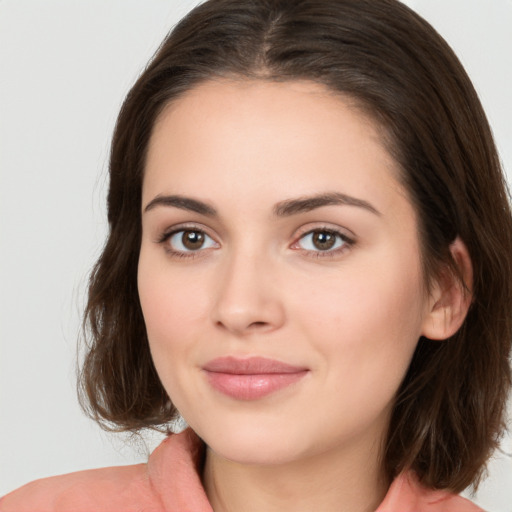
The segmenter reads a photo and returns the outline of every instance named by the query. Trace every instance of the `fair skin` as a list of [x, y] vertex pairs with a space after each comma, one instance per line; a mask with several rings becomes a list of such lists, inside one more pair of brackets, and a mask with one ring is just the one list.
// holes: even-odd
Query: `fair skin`
[[[452, 284], [435, 283], [429, 294], [424, 287], [415, 211], [397, 178], [399, 169], [380, 141], [378, 128], [350, 102], [311, 82], [224, 81], [206, 82], [181, 97], [162, 113], [151, 136], [143, 184], [142, 217], [143, 232], [138, 273], [139, 293], [154, 362], [163, 385], [182, 415], [208, 446], [203, 478], [207, 494], [215, 511], [328, 511], [367, 512], [377, 509], [389, 485], [381, 470], [380, 455], [395, 395], [421, 335], [437, 339], [451, 335], [464, 319], [463, 299]], [[289, 382], [286, 375], [270, 381], [261, 375], [222, 379], [220, 388], [210, 362], [227, 356], [238, 362], [260, 356], [298, 370]], [[464, 259], [464, 249], [455, 243], [452, 250]]]

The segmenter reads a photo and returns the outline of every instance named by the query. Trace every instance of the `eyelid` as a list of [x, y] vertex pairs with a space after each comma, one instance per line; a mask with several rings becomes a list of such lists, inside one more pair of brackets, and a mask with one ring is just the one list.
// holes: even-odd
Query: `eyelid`
[[162, 243], [169, 239], [173, 235], [181, 231], [197, 231], [202, 232], [214, 240], [219, 243], [217, 239], [218, 237], [212, 234], [209, 228], [199, 223], [191, 222], [186, 222], [173, 225], [168, 227], [164, 229], [160, 230], [154, 241], [156, 243]]
[[317, 223], [312, 222], [302, 226], [298, 229], [294, 235], [295, 241], [308, 234], [312, 232], [321, 231], [325, 231], [332, 232], [338, 234], [348, 241], [355, 243], [357, 239], [357, 237], [354, 232], [347, 228], [327, 222], [323, 222]]

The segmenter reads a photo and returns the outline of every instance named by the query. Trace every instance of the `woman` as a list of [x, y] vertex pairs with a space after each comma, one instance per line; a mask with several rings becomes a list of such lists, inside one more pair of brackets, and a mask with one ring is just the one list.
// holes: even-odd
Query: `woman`
[[510, 386], [511, 220], [508, 199], [490, 131], [470, 81], [450, 49], [423, 20], [396, 1], [252, 1], [212, 0], [197, 8], [175, 28], [128, 96], [119, 117], [112, 147], [108, 204], [110, 229], [108, 241], [92, 276], [87, 314], [92, 340], [81, 376], [90, 414], [105, 425], [125, 430], [164, 426], [181, 414], [192, 428], [165, 441], [145, 465], [80, 473], [30, 484], [0, 501], [0, 510], [274, 510], [479, 510], [454, 494], [477, 482], [503, 428], [505, 399]]

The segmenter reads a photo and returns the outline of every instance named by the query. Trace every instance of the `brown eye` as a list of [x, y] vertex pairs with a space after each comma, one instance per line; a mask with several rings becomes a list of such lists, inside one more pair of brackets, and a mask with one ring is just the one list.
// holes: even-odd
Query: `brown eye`
[[345, 236], [338, 232], [333, 230], [322, 229], [318, 229], [309, 232], [302, 236], [297, 243], [297, 246], [304, 250], [317, 253], [326, 252], [334, 252], [338, 249], [342, 249], [346, 246], [350, 246], [353, 242]]
[[326, 231], [319, 231], [312, 234], [312, 242], [315, 247], [319, 250], [323, 251], [327, 250], [332, 249], [336, 242], [336, 234]]
[[217, 243], [209, 236], [204, 232], [198, 229], [184, 229], [175, 232], [167, 238], [167, 242], [171, 250], [178, 253], [185, 253], [196, 252], [205, 249], [216, 247]]
[[197, 231], [184, 231], [182, 235], [182, 243], [185, 248], [189, 250], [197, 250], [201, 248], [204, 243], [205, 239], [204, 233]]

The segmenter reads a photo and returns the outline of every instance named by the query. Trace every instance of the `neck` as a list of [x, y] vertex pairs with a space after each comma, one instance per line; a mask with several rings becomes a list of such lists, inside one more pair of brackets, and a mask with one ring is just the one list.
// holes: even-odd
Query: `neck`
[[281, 464], [265, 465], [248, 465], [226, 460], [207, 447], [203, 478], [205, 489], [212, 506], [216, 512], [275, 512], [311, 512], [315, 511], [330, 512], [374, 512], [385, 496], [389, 484], [383, 474], [378, 449], [362, 451], [353, 446], [349, 454], [334, 450], [304, 460]]

